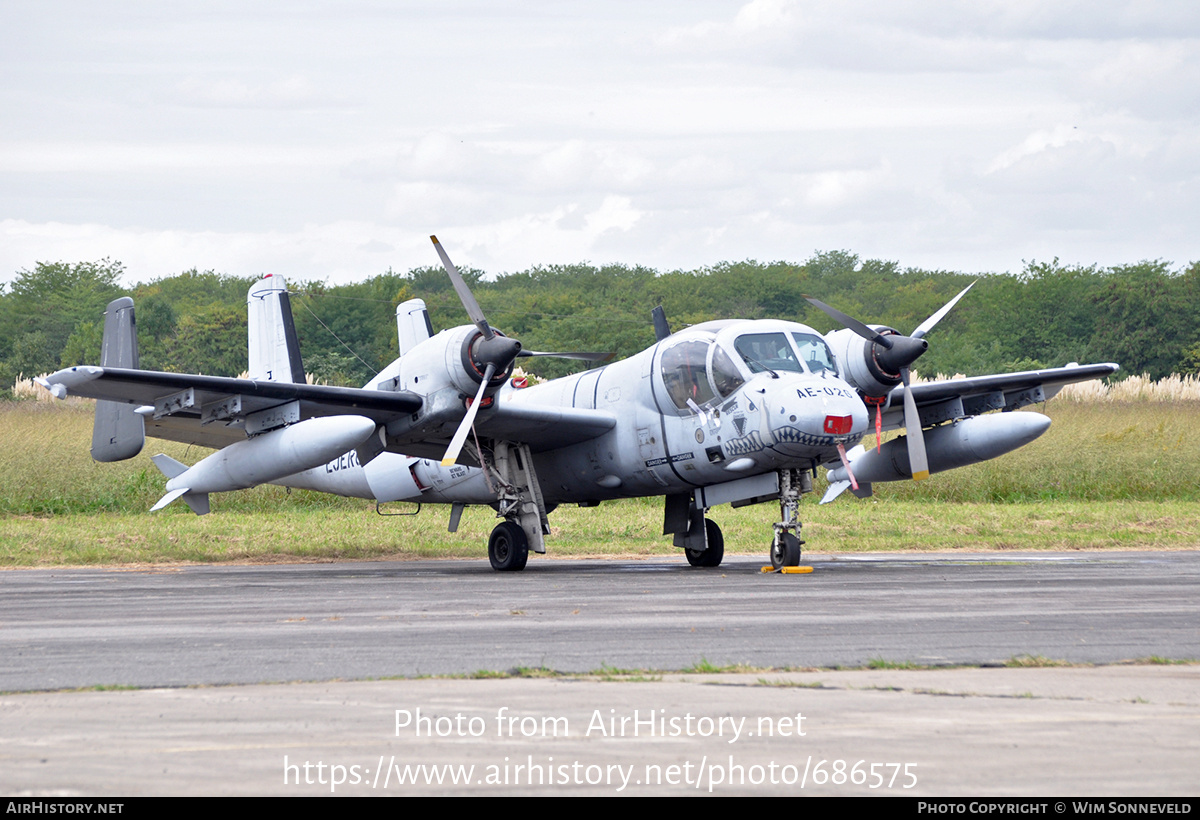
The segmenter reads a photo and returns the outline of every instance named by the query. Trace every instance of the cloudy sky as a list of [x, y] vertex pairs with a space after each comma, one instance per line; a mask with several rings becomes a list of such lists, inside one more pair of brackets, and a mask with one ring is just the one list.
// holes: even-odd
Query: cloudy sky
[[121, 3], [3, 0], [0, 17], [0, 282], [40, 261], [121, 260], [132, 283], [199, 267], [242, 276], [268, 272], [340, 283], [438, 262], [427, 236], [436, 232], [457, 262], [496, 273], [541, 264], [593, 261], [689, 269], [727, 260], [804, 260], [817, 250], [843, 249], [916, 267], [1017, 272], [1025, 259], [1108, 265], [1159, 257], [1180, 265], [1200, 258], [1200, 6], [1193, 1], [820, 2], [699, 0], [539, 2], [533, 0]]

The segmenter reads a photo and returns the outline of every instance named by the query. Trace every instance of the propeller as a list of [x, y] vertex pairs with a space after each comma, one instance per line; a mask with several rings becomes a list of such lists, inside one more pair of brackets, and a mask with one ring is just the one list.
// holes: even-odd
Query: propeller
[[475, 396], [453, 437], [446, 453], [441, 462], [441, 466], [450, 466], [455, 464], [467, 437], [468, 432], [472, 429], [475, 418], [481, 405], [484, 394], [495, 371], [495, 363], [488, 363], [482, 380]]
[[453, 286], [471, 320], [480, 331], [486, 341], [490, 341], [494, 335], [494, 331], [490, 328], [481, 308], [455, 266], [435, 235], [431, 235], [431, 239], [440, 258], [451, 280]]
[[503, 335], [492, 329], [475, 297], [435, 235], [430, 237], [455, 290], [469, 317], [481, 335], [471, 342], [470, 357], [472, 364], [483, 375], [479, 387], [467, 411], [459, 425], [441, 462], [442, 466], [450, 466], [456, 462], [481, 406], [485, 392], [497, 373], [506, 373], [517, 357], [554, 357], [593, 362], [611, 359], [612, 353], [566, 352], [545, 352], [524, 350], [520, 341]]
[[517, 355], [519, 358], [532, 357], [551, 357], [582, 361], [597, 362], [606, 361], [613, 357], [614, 353], [588, 352], [547, 352], [522, 349]]
[[878, 346], [873, 352], [879, 365], [892, 373], [898, 373], [903, 385], [904, 420], [909, 461], [913, 480], [923, 480], [929, 477], [927, 453], [919, 413], [910, 386], [910, 365], [928, 349], [928, 342], [923, 338], [957, 303], [974, 286], [974, 281], [917, 327], [911, 336], [895, 334], [882, 334], [859, 321], [813, 298], [805, 296], [806, 300], [839, 322], [845, 327]]

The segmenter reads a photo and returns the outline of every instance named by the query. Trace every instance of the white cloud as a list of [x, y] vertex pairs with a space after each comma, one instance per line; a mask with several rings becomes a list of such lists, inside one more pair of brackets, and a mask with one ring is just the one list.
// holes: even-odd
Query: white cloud
[[746, 257], [802, 259], [816, 248], [845, 248], [914, 265], [1013, 270], [1032, 255], [1104, 263], [1147, 257], [1200, 258], [1192, 226], [1200, 220], [1200, 14], [1186, 4], [1107, 2], [1050, 5], [1024, 0], [972, 4], [699, 0], [639, 6], [586, 2], [559, 16], [540, 3], [286, 4], [269, 2], [213, 13], [197, 6], [148, 7], [124, 17], [83, 3], [0, 12], [0, 107], [0, 281], [39, 260], [117, 258], [143, 280], [197, 266], [244, 274], [272, 271], [305, 278], [361, 279], [385, 269], [434, 264], [427, 238], [434, 231], [465, 254], [463, 262], [494, 271], [586, 259], [686, 268]]
[[763, 29], [775, 29], [780, 26], [786, 26], [792, 24], [795, 19], [794, 11], [796, 4], [795, 0], [753, 0], [740, 8], [734, 19], [734, 27], [740, 31], [751, 32]]
[[1070, 142], [1080, 142], [1089, 138], [1086, 133], [1081, 133], [1076, 126], [1058, 125], [1054, 129], [1036, 131], [1027, 136], [1019, 145], [1009, 148], [993, 159], [987, 168], [986, 173], [991, 174], [1012, 166], [1022, 159], [1044, 152], [1049, 149], [1061, 147]]

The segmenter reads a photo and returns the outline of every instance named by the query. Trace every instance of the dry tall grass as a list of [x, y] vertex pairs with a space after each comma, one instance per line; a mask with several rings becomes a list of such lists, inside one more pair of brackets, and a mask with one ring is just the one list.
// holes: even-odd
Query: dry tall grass
[[[23, 374], [19, 374], [12, 388], [13, 398], [20, 401], [33, 401], [49, 403], [57, 401], [47, 390], [36, 383], [33, 378], [25, 378]], [[90, 400], [75, 397], [68, 397], [67, 402], [74, 404], [86, 403]]]
[[[1081, 403], [1146, 402], [1200, 402], [1200, 375], [1184, 375], [1174, 374], [1155, 382], [1143, 373], [1109, 384], [1100, 379], [1070, 384], [1063, 387], [1056, 397], [1065, 401]], [[962, 373], [949, 376], [938, 374], [931, 379], [925, 379], [913, 371], [912, 382], [916, 384], [965, 378]]]
[[1200, 375], [1182, 376], [1177, 374], [1155, 381], [1143, 374], [1133, 376], [1110, 385], [1098, 380], [1077, 383], [1065, 386], [1057, 396], [1062, 400], [1082, 403], [1141, 402], [1200, 402]]

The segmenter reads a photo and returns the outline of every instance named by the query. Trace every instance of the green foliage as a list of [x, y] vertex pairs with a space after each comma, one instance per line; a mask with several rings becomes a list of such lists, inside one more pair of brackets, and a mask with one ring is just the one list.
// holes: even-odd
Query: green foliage
[[[32, 270], [20, 270], [7, 292], [0, 294], [0, 384], [10, 386], [18, 374], [34, 375], [55, 370], [60, 366], [64, 349], [81, 323], [96, 323], [107, 303], [122, 294], [118, 283], [123, 271], [121, 263], [103, 259], [93, 263], [36, 263]], [[77, 338], [72, 351], [79, 351], [84, 344], [82, 338]], [[82, 329], [81, 337], [88, 332]]]
[[313, 283], [296, 286], [297, 294], [291, 302], [303, 359], [307, 371], [331, 384], [360, 387], [397, 356], [397, 335], [394, 310], [398, 302], [411, 297], [407, 278], [390, 271], [360, 283], [336, 287]]
[[216, 304], [180, 318], [175, 334], [166, 340], [162, 356], [168, 370], [174, 372], [227, 376], [236, 376], [247, 368], [246, 334], [246, 313], [244, 308]]
[[1181, 375], [1193, 375], [1200, 374], [1200, 341], [1197, 342], [1184, 350], [1184, 354], [1181, 366], [1179, 370]]
[[99, 362], [101, 354], [103, 330], [103, 320], [93, 321], [81, 321], [68, 339], [60, 357], [61, 366], [66, 367]]
[[[699, 270], [659, 272], [640, 266], [586, 264], [541, 266], [491, 277], [474, 268], [461, 270], [492, 324], [536, 350], [608, 351], [621, 359], [654, 343], [650, 309], [663, 304], [673, 329], [724, 318], [783, 318], [804, 322], [825, 333], [836, 328], [834, 322], [803, 300], [807, 293], [867, 322], [891, 326], [907, 334], [974, 279], [977, 286], [931, 333], [931, 348], [918, 364], [919, 372], [971, 375], [1058, 366], [1071, 361], [1117, 361], [1124, 375], [1144, 373], [1158, 379], [1172, 372], [1200, 373], [1200, 336], [1194, 324], [1200, 313], [1200, 262], [1177, 271], [1161, 259], [1108, 268], [1030, 261], [1018, 275], [994, 274], [977, 277], [954, 272], [902, 268], [894, 261], [862, 259], [847, 250], [818, 252], [805, 262], [723, 262]], [[98, 359], [104, 304], [122, 294], [136, 301], [141, 361], [144, 368], [232, 375], [245, 370], [245, 292], [255, 279], [193, 269], [121, 290], [121, 264], [107, 259], [92, 263], [39, 263], [0, 292], [0, 388], [10, 385], [19, 373], [30, 375]], [[442, 268], [430, 265], [399, 274], [392, 269], [357, 284], [291, 283], [293, 312], [307, 371], [332, 384], [362, 385], [396, 355], [395, 305], [414, 296], [425, 300], [435, 331], [467, 322], [464, 311]], [[581, 363], [540, 357], [523, 362], [529, 372], [544, 377], [560, 376], [587, 366]]]

